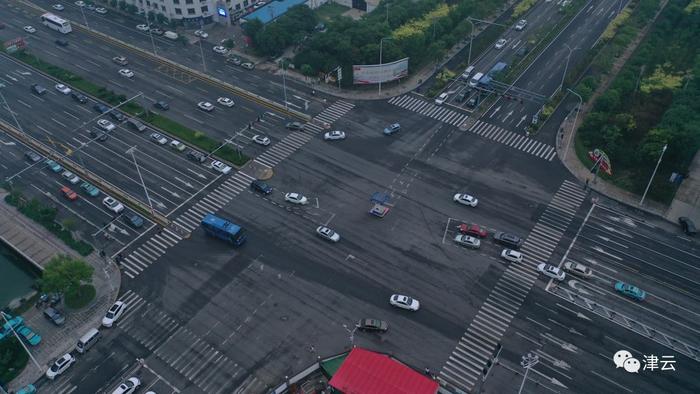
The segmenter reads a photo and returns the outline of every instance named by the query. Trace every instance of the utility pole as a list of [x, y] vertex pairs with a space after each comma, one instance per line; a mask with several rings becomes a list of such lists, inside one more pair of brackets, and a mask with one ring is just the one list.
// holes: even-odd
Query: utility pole
[[41, 367], [37, 361], [28, 349], [22, 340], [18, 335], [14, 329], [9, 323], [6, 315], [4, 312], [0, 311], [0, 316], [1, 314], [6, 324], [11, 330], [14, 335], [22, 346], [25, 351], [29, 356], [32, 361], [39, 371], [43, 372], [42, 368]]
[[654, 177], [662, 160], [662, 159], [667, 148], [667, 143], [662, 149], [661, 153], [652, 174], [641, 199], [639, 203], [640, 206], [642, 206], [644, 202], [646, 196], [648, 192]]
[[[380, 57], [379, 61], [380, 71], [380, 75], [383, 70], [382, 60], [383, 52], [383, 41], [385, 40], [389, 40], [394, 39], [391, 37], [385, 37], [381, 39], [380, 40]], [[381, 96], [381, 86], [382, 84], [381, 79], [381, 75], [380, 78], [378, 89], [378, 94], [380, 98]]]
[[533, 367], [539, 362], [539, 358], [537, 354], [529, 352], [526, 356], [522, 356], [521, 365], [525, 370], [524, 377], [519, 389], [518, 394], [521, 394], [525, 383], [527, 379], [528, 371]]
[[579, 100], [579, 105], [577, 108], [574, 121], [572, 125], [571, 132], [567, 141], [563, 157], [563, 160], [565, 160], [567, 156], [571, 142], [573, 139], [574, 132], [576, 125], [578, 114], [581, 110], [582, 104], [582, 97], [577, 93], [572, 90], [567, 88], [567, 91], [577, 96]]
[[145, 195], [151, 210], [151, 214], [155, 214], [151, 199], [150, 198], [148, 194], [148, 191], [144, 181], [135, 157], [134, 153], [136, 149], [136, 145], [129, 148], [126, 152], [126, 153], [130, 153], [132, 157], [134, 163], [142, 185], [144, 189]]

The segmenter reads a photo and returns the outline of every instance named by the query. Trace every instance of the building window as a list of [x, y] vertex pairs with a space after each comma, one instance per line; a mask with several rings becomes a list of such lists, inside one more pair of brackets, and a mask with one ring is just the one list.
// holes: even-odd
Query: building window
[[195, 9], [191, 8], [190, 7], [187, 11], [188, 15], [194, 15], [195, 13]]
[[208, 11], [208, 6], [202, 6], [201, 8], [201, 12], [203, 13], [207, 13]]
[[243, 4], [245, 8], [246, 7], [250, 4], [249, 3], [248, 0], [244, 0]]
[[161, 9], [164, 13], [166, 11], [166, 7], [163, 5], [161, 5]]
[[241, 9], [241, 5], [239, 4], [235, 4], [235, 10], [239, 10]]
[[173, 3], [179, 5], [180, 4], [180, 0], [173, 0]]
[[178, 15], [182, 15], [182, 10], [179, 8], [175, 8], [175, 14]]
[[193, 0], [186, 0], [186, 4], [193, 4]]

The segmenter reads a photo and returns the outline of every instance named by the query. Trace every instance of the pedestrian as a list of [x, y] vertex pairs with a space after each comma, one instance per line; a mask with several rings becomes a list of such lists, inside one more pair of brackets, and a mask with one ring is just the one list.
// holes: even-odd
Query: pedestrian
[[587, 178], [585, 182], [584, 189], [585, 190], [587, 189], [589, 185], [589, 180], [591, 180]]

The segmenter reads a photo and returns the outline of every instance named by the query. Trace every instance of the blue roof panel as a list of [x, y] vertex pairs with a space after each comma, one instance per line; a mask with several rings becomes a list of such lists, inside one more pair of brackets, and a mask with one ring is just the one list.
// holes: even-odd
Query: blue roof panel
[[305, 4], [308, 0], [283, 0], [281, 1], [273, 0], [266, 5], [243, 17], [244, 20], [249, 21], [256, 19], [260, 20], [264, 25], [270, 22], [287, 12], [289, 8], [293, 7], [300, 4]]

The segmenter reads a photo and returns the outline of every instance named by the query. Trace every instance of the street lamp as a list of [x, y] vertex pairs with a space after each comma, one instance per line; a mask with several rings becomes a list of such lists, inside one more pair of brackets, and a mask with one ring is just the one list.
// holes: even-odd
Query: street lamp
[[5, 322], [5, 325], [10, 328], [10, 329], [27, 354], [28, 354], [32, 361], [39, 371], [43, 371], [41, 367], [30, 351], [28, 349], [22, 340], [15, 331], [13, 327], [9, 323], [6, 315], [4, 312], [0, 311], [0, 316], [1, 314]]
[[575, 118], [573, 123], [572, 125], [571, 132], [567, 141], [567, 144], [564, 152], [563, 161], [566, 159], [573, 136], [576, 125], [578, 114], [580, 112], [582, 104], [582, 98], [579, 94], [568, 88], [567, 87], [567, 91], [577, 96], [579, 100], [579, 104], [576, 110]]
[[383, 50], [383, 41], [385, 40], [389, 40], [394, 39], [391, 37], [385, 37], [381, 39], [380, 40], [380, 57], [379, 61], [380, 71], [380, 79], [378, 89], [378, 94], [380, 98], [381, 96], [381, 87], [382, 83], [381, 82], [381, 78], [383, 70], [382, 62]]
[[639, 203], [640, 206], [642, 206], [648, 191], [650, 187], [654, 177], [662, 160], [664, 154], [667, 148], [667, 143], [662, 149], [661, 153], [657, 162], [654, 170], [652, 174], [641, 199]]
[[563, 89], [563, 85], [565, 77], [567, 72], [570, 59], [572, 52], [578, 49], [579, 48], [574, 48], [572, 49], [568, 44], [564, 44], [564, 45], [569, 51], [566, 62], [564, 72], [562, 76], [562, 78], [559, 90]]
[[471, 55], [473, 40], [473, 34], [475, 27], [471, 17], [467, 18], [467, 20], [471, 25], [470, 38], [470, 42], [468, 56], [468, 61], [467, 66], [470, 66], [471, 64]]
[[354, 333], [357, 329], [357, 326], [350, 330], [346, 324], [342, 324], [343, 328], [349, 333], [349, 338], [351, 347], [355, 346], [354, 345]]
[[518, 394], [521, 394], [523, 388], [530, 368], [534, 367], [539, 361], [539, 356], [528, 351], [528, 355], [522, 356], [521, 365], [525, 370], [524, 377], [519, 389]]
[[144, 189], [145, 195], [151, 210], [151, 214], [154, 214], [154, 210], [151, 199], [150, 198], [148, 194], [148, 191], [144, 181], [138, 165], [134, 153], [136, 149], [136, 145], [134, 145], [125, 152], [126, 153], [130, 153], [132, 157], [134, 163], [138, 174], [142, 185]]
[[84, 21], [85, 24], [88, 29], [89, 29], [89, 27], [84, 11], [84, 7], [82, 6], [80, 7], [79, 7], [81, 11]]

